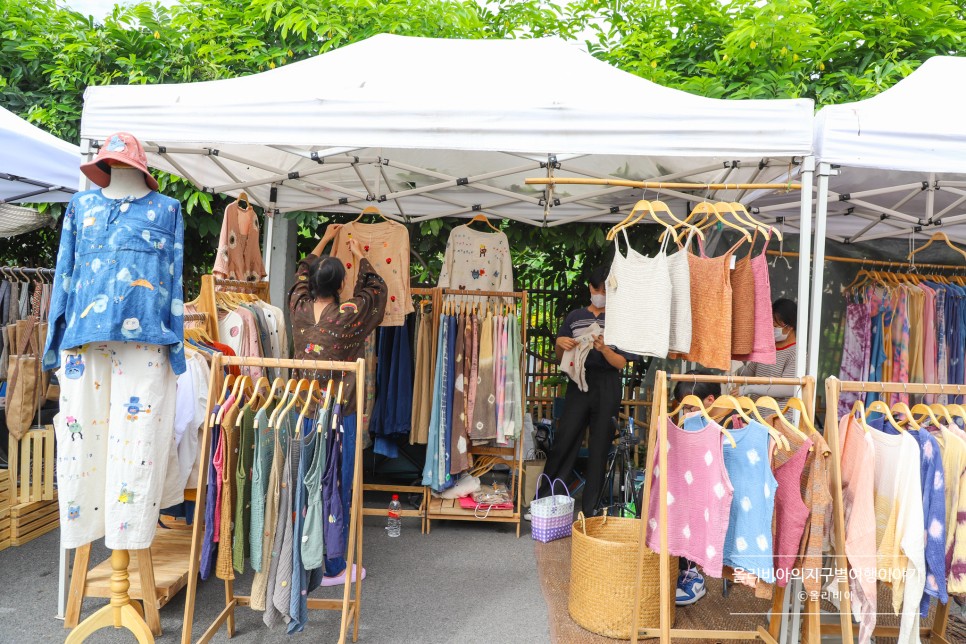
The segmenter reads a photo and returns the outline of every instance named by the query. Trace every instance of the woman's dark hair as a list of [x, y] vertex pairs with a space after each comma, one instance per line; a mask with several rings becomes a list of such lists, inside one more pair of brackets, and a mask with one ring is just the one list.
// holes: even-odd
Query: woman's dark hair
[[[716, 398], [721, 395], [721, 384], [715, 383], [684, 381], [680, 381], [676, 383], [673, 394], [676, 401], [681, 401], [685, 396], [693, 394], [703, 401], [709, 396]], [[705, 370], [691, 370], [685, 375], [713, 375], [711, 371]]]
[[788, 326], [797, 331], [796, 327], [797, 321], [797, 304], [792, 300], [786, 298], [782, 298], [775, 301], [772, 306], [774, 320], [775, 319], [783, 325]]
[[340, 260], [331, 256], [321, 258], [312, 265], [309, 270], [309, 293], [313, 299], [333, 297], [338, 303], [339, 293], [345, 278], [345, 268]]
[[598, 290], [603, 288], [610, 270], [605, 266], [602, 265], [595, 268], [590, 274], [588, 280], [589, 284]]

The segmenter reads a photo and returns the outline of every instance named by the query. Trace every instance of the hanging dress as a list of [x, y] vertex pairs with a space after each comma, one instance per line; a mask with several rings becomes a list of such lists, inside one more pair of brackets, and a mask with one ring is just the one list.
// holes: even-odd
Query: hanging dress
[[466, 436], [467, 432], [467, 410], [466, 389], [468, 384], [469, 364], [466, 359], [466, 336], [467, 316], [462, 314], [457, 317], [457, 332], [455, 348], [454, 401], [452, 413], [451, 451], [450, 472], [453, 476], [467, 469], [468, 465]]
[[[716, 257], [705, 256], [703, 241], [698, 237], [699, 255], [688, 254], [691, 283], [692, 335], [691, 348], [685, 359], [701, 364], [707, 368], [725, 371], [729, 370], [732, 355], [731, 346], [732, 322], [732, 291], [730, 281], [730, 261], [736, 249], [745, 241], [743, 237], [723, 255]], [[610, 315], [608, 315], [608, 327], [610, 324]]]
[[[609, 275], [606, 281], [607, 323], [604, 330], [604, 342], [623, 351], [639, 355], [666, 358], [669, 349], [672, 288], [666, 251], [669, 235], [665, 239], [658, 253], [653, 258], [629, 252], [626, 257], [620, 252], [619, 241], [615, 238], [615, 254]], [[626, 230], [622, 230], [628, 248], [630, 248]]]
[[[213, 274], [217, 277], [246, 281], [258, 281], [266, 276], [259, 240], [260, 234], [257, 215], [251, 205], [246, 209], [241, 208], [237, 201], [228, 205], [225, 209]], [[246, 234], [242, 232], [243, 225], [240, 220], [244, 217], [251, 218]]]
[[[667, 419], [667, 518], [668, 550], [671, 555], [687, 557], [699, 565], [711, 576], [721, 577], [725, 537], [728, 528], [731, 503], [734, 492], [723, 460], [721, 427], [710, 421], [702, 428], [690, 432], [680, 428]], [[660, 553], [659, 507], [663, 504], [659, 498], [659, 479], [663, 474], [659, 467], [659, 453], [656, 449], [653, 457], [651, 491], [649, 500], [647, 546], [656, 553]]]
[[[765, 243], [760, 254], [750, 259], [750, 267], [754, 282], [754, 318], [753, 347], [750, 353], [742, 353], [735, 347], [731, 348], [735, 354], [733, 359], [745, 362], [755, 362], [760, 364], [773, 365], [776, 361], [776, 346], [774, 341], [770, 278], [766, 255], [766, 251], [771, 235], [770, 231], [765, 237]], [[758, 233], [756, 228], [755, 237], [749, 250], [749, 257], [754, 246]], [[733, 306], [737, 300], [733, 296]]]
[[326, 463], [330, 417], [330, 407], [326, 406], [320, 413], [316, 430], [317, 435], [314, 447], [314, 454], [310, 465], [306, 472], [304, 481], [307, 491], [307, 498], [303, 537], [301, 546], [302, 565], [308, 570], [321, 569], [324, 564], [324, 545], [323, 529], [325, 518], [322, 496], [323, 475]]
[[495, 416], [495, 410], [496, 398], [494, 388], [494, 331], [493, 316], [488, 314], [480, 323], [479, 356], [479, 366], [476, 397], [474, 412], [474, 424], [469, 434], [474, 441], [492, 439], [496, 437]]
[[[325, 518], [323, 529], [326, 558], [331, 560], [344, 557], [346, 544], [343, 539], [343, 526], [348, 517], [344, 516], [340, 486], [342, 466], [342, 440], [341, 423], [337, 423], [336, 429], [329, 431], [328, 448], [326, 459], [326, 467], [322, 482], [322, 490], [324, 514]], [[338, 407], [333, 413], [337, 416], [341, 415]]]

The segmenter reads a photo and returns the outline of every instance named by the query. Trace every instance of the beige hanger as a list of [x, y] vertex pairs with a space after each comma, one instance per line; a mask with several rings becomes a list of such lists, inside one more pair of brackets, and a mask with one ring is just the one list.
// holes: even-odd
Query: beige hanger
[[[684, 406], [692, 406], [697, 408], [702, 416], [708, 421], [717, 424], [708, 412], [700, 398], [693, 394], [689, 394], [682, 399], [676, 409], [669, 413], [669, 417], [676, 417]], [[721, 431], [728, 440], [732, 447], [736, 449], [736, 443], [733, 437], [729, 431], [721, 426]]]
[[927, 248], [935, 241], [942, 241], [949, 247], [966, 259], [966, 252], [954, 244], [953, 243], [945, 232], [940, 231], [933, 234], [925, 244], [915, 249], [908, 254], [907, 259], [911, 260], [914, 255]]
[[387, 222], [390, 221], [381, 211], [380, 209], [374, 206], [367, 206], [362, 210], [357, 218], [352, 221], [353, 224], [361, 220], [363, 216], [371, 214], [377, 215]]

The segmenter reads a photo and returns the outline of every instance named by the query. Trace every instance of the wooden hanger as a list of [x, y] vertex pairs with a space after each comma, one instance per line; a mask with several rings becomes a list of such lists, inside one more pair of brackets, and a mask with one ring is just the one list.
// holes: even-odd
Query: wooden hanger
[[888, 405], [883, 400], [876, 400], [866, 407], [867, 413], [880, 412], [886, 419], [897, 431], [902, 432], [906, 431], [905, 427], [896, 422]]
[[804, 401], [797, 397], [790, 397], [782, 411], [783, 416], [789, 409], [793, 409], [799, 411], [801, 420], [808, 429], [810, 433], [818, 433], [807, 411]]
[[371, 214], [377, 215], [387, 222], [391, 221], [380, 211], [380, 209], [374, 206], [366, 206], [360, 213], [358, 217], [350, 223], [355, 223], [361, 220], [363, 216]]
[[915, 249], [908, 254], [907, 259], [911, 259], [914, 255], [927, 248], [936, 241], [942, 241], [950, 248], [966, 259], [966, 252], [958, 247], [953, 243], [945, 232], [940, 231], [933, 234], [925, 244]]
[[736, 398], [743, 407], [746, 412], [750, 411], [755, 420], [768, 429], [768, 431], [778, 447], [787, 451], [791, 451], [791, 447], [787, 437], [777, 430], [762, 417], [756, 404], [749, 396], [740, 396]]
[[289, 398], [297, 384], [297, 380], [291, 379], [287, 381], [285, 388], [280, 397], [276, 406], [269, 419], [269, 427], [273, 428], [277, 428], [277, 421], [282, 410], [288, 403]]
[[486, 224], [489, 228], [496, 232], [502, 232], [494, 226], [493, 226], [485, 214], [479, 213], [472, 218], [466, 225], [468, 227], [472, 224], [477, 222], [481, 222]]
[[321, 402], [321, 398], [322, 392], [316, 379], [313, 379], [310, 383], [309, 389], [307, 393], [306, 400], [302, 408], [295, 427], [301, 428], [305, 418], [307, 415], [312, 404], [315, 403], [317, 404]]
[[[711, 423], [718, 424], [711, 416], [701, 400], [695, 395], [689, 394], [682, 399], [676, 409], [669, 413], [669, 417], [676, 417], [680, 412], [684, 406], [691, 406], [697, 408], [701, 416]], [[736, 449], [736, 443], [731, 433], [719, 425], [721, 431], [728, 440], [732, 447]]]
[[[299, 400], [299, 394], [310, 387], [310, 383], [308, 379], [302, 378], [297, 382], [289, 400], [282, 411], [280, 417], [283, 418], [287, 415]], [[300, 428], [296, 425], [296, 432], [301, 432]], [[276, 423], [279, 421], [276, 418]]]
[[857, 399], [853, 404], [850, 413], [858, 420], [867, 433], [872, 428], [868, 425], [866, 411], [864, 403], [861, 399]]
[[758, 228], [762, 233], [767, 234], [771, 233], [775, 235], [779, 241], [783, 241], [783, 236], [781, 232], [777, 227], [766, 224], [755, 219], [745, 206], [739, 202], [730, 202], [731, 210], [739, 220], [742, 220], [750, 226]]
[[921, 419], [928, 419], [934, 427], [940, 428], [941, 424], [931, 407], [922, 403], [914, 405], [911, 409], [911, 413], [917, 416]]
[[[344, 381], [340, 380], [337, 394], [334, 400], [334, 404], [341, 404], [343, 395]], [[333, 413], [331, 423], [331, 429], [335, 431], [338, 427], [338, 415]]]
[[718, 202], [714, 204], [714, 214], [717, 221], [742, 233], [746, 241], [751, 242], [753, 238], [747, 229], [738, 224], [729, 221], [723, 214], [730, 212], [737, 222], [742, 222], [741, 218], [734, 210], [731, 203], [727, 202]]
[[[771, 412], [778, 418], [779, 422], [797, 436], [803, 441], [809, 439], [808, 435], [803, 432], [794, 424], [786, 418], [779, 405], [773, 397], [769, 396], [761, 396], [754, 402], [756, 413], [758, 409], [764, 409]], [[790, 444], [785, 436], [785, 442], [790, 450]], [[808, 451], [812, 451], [814, 447], [810, 446]], [[759, 421], [769, 426], [772, 426], [763, 421]]]
[[656, 213], [651, 206], [651, 202], [644, 200], [639, 200], [632, 209], [630, 214], [621, 222], [612, 228], [608, 233], [606, 237], [608, 241], [613, 241], [617, 233], [636, 224], [649, 214], [657, 224], [664, 226], [666, 232], [670, 234], [676, 243], [680, 245], [680, 239], [672, 225], [658, 218]]
[[893, 414], [893, 418], [900, 414], [904, 417], [904, 421], [896, 421], [900, 424], [907, 426], [915, 430], [921, 429], [921, 427], [915, 419], [910, 409], [906, 403], [900, 401], [893, 404], [891, 410]]
[[962, 405], [953, 403], [945, 405], [947, 410], [949, 414], [954, 417], [958, 417], [966, 421], [966, 410]]
[[272, 383], [271, 388], [262, 404], [259, 408], [259, 411], [265, 410], [267, 411], [268, 406], [274, 401], [278, 395], [280, 390], [286, 385], [286, 381], [280, 377], [276, 377]]
[[687, 217], [683, 220], [679, 219], [663, 201], [650, 201], [649, 211], [652, 217], [657, 221], [657, 213], [660, 212], [665, 214], [673, 221], [677, 223], [672, 228], [684, 227], [698, 235], [703, 240], [705, 240], [705, 235], [701, 230], [687, 221]]
[[223, 387], [219, 399], [219, 404], [223, 404], [227, 398], [229, 387], [234, 383], [236, 376], [230, 373], [224, 379]]
[[250, 207], [249, 199], [246, 191], [242, 191], [239, 196], [237, 200], [238, 206], [244, 210], [248, 210]]
[[954, 421], [949, 411], [946, 406], [938, 403], [934, 403], [928, 406], [934, 412], [932, 413], [937, 414], [947, 421], [946, 425], [950, 426], [955, 425]]

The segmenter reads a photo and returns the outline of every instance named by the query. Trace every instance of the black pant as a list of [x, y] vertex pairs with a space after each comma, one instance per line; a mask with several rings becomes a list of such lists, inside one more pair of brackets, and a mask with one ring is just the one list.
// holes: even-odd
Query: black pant
[[[582, 510], [586, 516], [593, 516], [604, 482], [607, 457], [616, 434], [613, 420], [619, 413], [621, 398], [620, 374], [617, 370], [587, 371], [588, 392], [581, 392], [574, 381], [568, 383], [564, 409], [544, 471], [551, 480], [558, 478], [566, 480], [575, 465], [585, 429], [589, 428], [589, 453], [586, 474], [586, 481], [582, 497]], [[539, 494], [542, 498], [550, 493], [550, 485], [542, 478]]]

